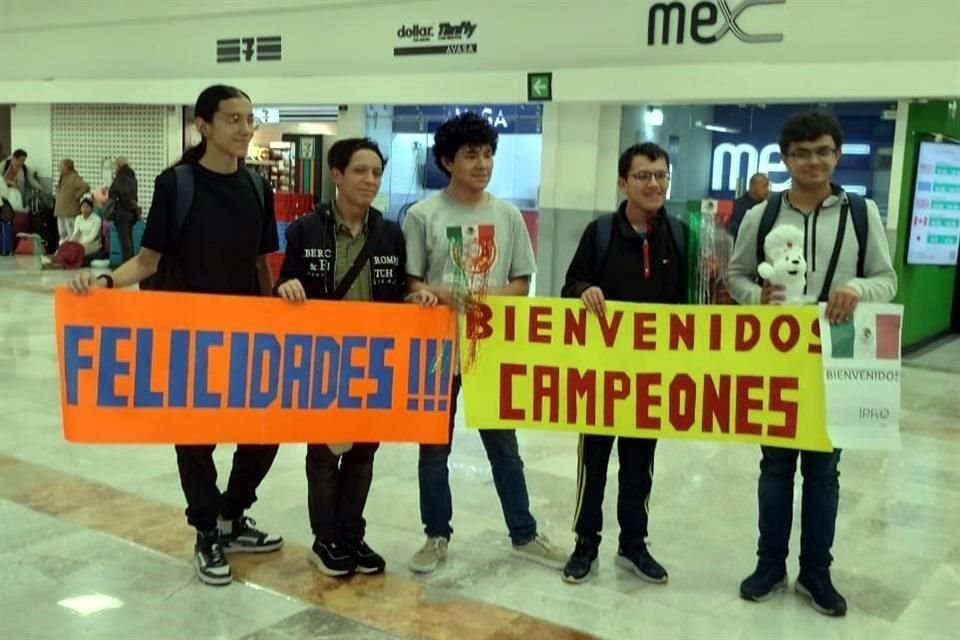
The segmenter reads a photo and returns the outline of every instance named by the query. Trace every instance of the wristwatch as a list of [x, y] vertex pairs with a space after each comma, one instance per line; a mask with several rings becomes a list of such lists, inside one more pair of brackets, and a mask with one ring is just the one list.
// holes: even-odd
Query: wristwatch
[[104, 280], [106, 283], [106, 288], [110, 289], [114, 288], [114, 280], [112, 275], [106, 274], [101, 274], [95, 279], [100, 280]]

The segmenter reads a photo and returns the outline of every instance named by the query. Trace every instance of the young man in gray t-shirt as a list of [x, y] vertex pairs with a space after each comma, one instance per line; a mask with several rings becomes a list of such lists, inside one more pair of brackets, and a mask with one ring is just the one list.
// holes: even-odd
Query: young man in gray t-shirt
[[[434, 157], [439, 168], [451, 178], [446, 190], [411, 207], [404, 222], [408, 282], [411, 292], [426, 290], [435, 294], [440, 303], [460, 309], [464, 301], [477, 294], [527, 296], [536, 264], [525, 224], [518, 208], [485, 192], [491, 177], [498, 135], [491, 125], [477, 114], [467, 113], [445, 122], [435, 133]], [[537, 531], [537, 524], [529, 509], [529, 500], [516, 435], [513, 430], [480, 430], [515, 553], [559, 571], [567, 558]], [[461, 377], [454, 375], [449, 416], [450, 445], [420, 445], [419, 474], [421, 516], [427, 538], [424, 546], [411, 557], [410, 568], [419, 573], [432, 573], [445, 558], [451, 533], [452, 505], [447, 459], [450, 453]]]

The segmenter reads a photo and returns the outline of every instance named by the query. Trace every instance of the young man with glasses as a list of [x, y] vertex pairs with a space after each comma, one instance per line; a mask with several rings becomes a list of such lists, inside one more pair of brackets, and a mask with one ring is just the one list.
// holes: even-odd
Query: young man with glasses
[[[583, 233], [576, 253], [569, 267], [562, 293], [563, 297], [580, 298], [589, 311], [599, 316], [604, 314], [606, 300], [640, 303], [679, 304], [686, 302], [685, 256], [686, 232], [682, 223], [669, 216], [664, 206], [670, 178], [669, 154], [656, 144], [646, 143], [628, 148], [620, 157], [618, 188], [626, 197], [617, 212], [591, 222]], [[620, 437], [618, 441], [619, 475], [618, 518], [621, 530], [616, 564], [645, 580], [655, 583], [667, 583], [668, 573], [649, 553], [646, 543], [648, 532], [648, 508], [652, 485], [656, 439]], [[602, 527], [602, 507], [608, 464], [614, 441], [612, 436], [582, 435], [579, 440], [577, 502], [574, 523], [576, 546], [563, 571], [563, 579], [571, 584], [585, 582], [596, 566]]]
[[[195, 104], [196, 124], [202, 142], [186, 150], [177, 164], [158, 175], [140, 252], [111, 273], [96, 276], [84, 271], [70, 285], [75, 293], [84, 294], [95, 288], [125, 288], [139, 283], [141, 288], [208, 295], [273, 296], [273, 283], [266, 256], [279, 248], [271, 188], [242, 164], [256, 128], [250, 96], [233, 86], [215, 85], [203, 90]], [[224, 492], [219, 489], [213, 445], [175, 445], [181, 486], [187, 502], [186, 519], [197, 530], [193, 561], [199, 581], [209, 585], [229, 585], [233, 579], [227, 553], [266, 553], [280, 550], [284, 538], [257, 529], [255, 520], [245, 515], [257, 499], [257, 491], [279, 452], [276, 444], [238, 444]]]
[[[845, 192], [831, 181], [841, 155], [843, 133], [836, 119], [823, 113], [802, 113], [789, 118], [781, 131], [780, 150], [792, 178], [791, 189], [751, 209], [744, 218], [729, 267], [728, 283], [733, 298], [742, 305], [777, 304], [782, 298], [782, 288], [766, 283], [759, 286], [757, 268], [766, 231], [781, 225], [792, 225], [804, 231], [807, 268], [807, 293], [827, 303], [826, 316], [831, 323], [847, 322], [860, 302], [888, 303], [896, 294], [897, 280], [890, 256], [884, 227], [876, 203]], [[793, 515], [794, 480], [798, 456], [803, 476], [800, 569], [795, 590], [809, 598], [814, 609], [829, 616], [844, 616], [848, 605], [832, 584], [829, 570], [839, 501], [839, 450], [826, 453], [763, 446], [759, 483], [759, 524], [758, 563], [755, 571], [741, 583], [740, 594], [746, 600], [762, 602], [787, 585], [786, 562]]]

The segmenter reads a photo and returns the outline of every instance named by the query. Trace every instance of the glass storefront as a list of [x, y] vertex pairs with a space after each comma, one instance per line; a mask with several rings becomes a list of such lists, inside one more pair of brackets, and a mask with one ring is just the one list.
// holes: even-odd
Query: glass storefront
[[389, 159], [378, 204], [390, 218], [399, 219], [410, 205], [445, 187], [448, 178], [435, 165], [432, 148], [434, 132], [444, 121], [466, 111], [475, 112], [485, 117], [500, 134], [493, 175], [488, 189], [493, 195], [511, 202], [523, 210], [536, 209], [538, 200], [542, 144], [542, 105], [518, 104], [514, 105], [465, 105], [369, 106], [367, 113], [367, 134], [377, 141]]
[[734, 199], [745, 191], [750, 176], [757, 172], [768, 173], [773, 191], [789, 188], [789, 176], [781, 160], [778, 141], [781, 126], [788, 117], [796, 112], [814, 110], [831, 113], [839, 120], [845, 135], [843, 154], [834, 179], [849, 191], [870, 197], [876, 201], [884, 218], [887, 212], [896, 112], [896, 103], [879, 103], [816, 103], [768, 105], [676, 106], [630, 105], [623, 108], [621, 131], [621, 148], [645, 141], [653, 141], [669, 151], [673, 164], [673, 177], [669, 199], [671, 204], [683, 210], [687, 202], [708, 197], [724, 200]]

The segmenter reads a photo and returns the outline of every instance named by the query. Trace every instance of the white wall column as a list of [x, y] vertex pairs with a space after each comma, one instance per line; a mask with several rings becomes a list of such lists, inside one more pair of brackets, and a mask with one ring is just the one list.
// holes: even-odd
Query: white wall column
[[366, 127], [366, 105], [358, 104], [346, 105], [346, 110], [340, 110], [338, 114], [336, 134], [324, 136], [322, 153], [316, 160], [322, 164], [323, 194], [328, 194], [332, 200], [334, 192], [334, 187], [326, 159], [327, 153], [331, 146], [338, 140], [364, 136]]
[[47, 103], [18, 104], [11, 107], [11, 150], [22, 149], [28, 153], [27, 164], [31, 171], [38, 173], [41, 178], [52, 180], [54, 160], [52, 156], [52, 137], [51, 130], [52, 126], [51, 105]]
[[616, 186], [618, 161], [620, 150], [621, 106], [583, 103], [544, 104], [539, 226], [537, 295], [559, 295], [566, 271], [584, 228], [600, 212], [610, 212], [617, 205]]

